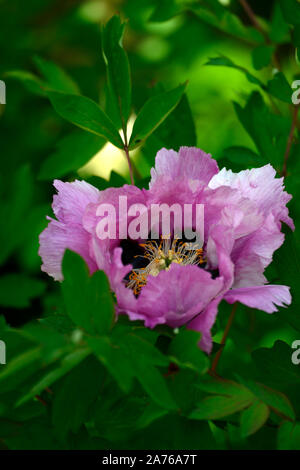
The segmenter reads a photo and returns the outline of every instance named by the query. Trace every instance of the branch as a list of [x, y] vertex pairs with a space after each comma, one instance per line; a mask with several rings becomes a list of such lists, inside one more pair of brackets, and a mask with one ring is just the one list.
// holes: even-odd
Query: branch
[[267, 42], [269, 42], [269, 40], [267, 36], [266, 37], [266, 33], [258, 21], [251, 7], [248, 3], [247, 0], [239, 0], [239, 1], [245, 12], [249, 18], [253, 25], [255, 29], [257, 29], [264, 37]]
[[283, 166], [282, 170], [281, 175], [285, 177], [287, 174], [287, 163], [290, 153], [293, 141], [294, 135], [295, 130], [297, 126], [298, 111], [299, 107], [298, 106], [294, 106], [293, 110], [292, 121], [291, 127], [287, 142], [286, 150], [285, 150]]
[[[266, 45], [271, 45], [272, 43], [266, 32], [260, 24], [256, 17], [256, 15], [247, 1], [248, 0], [239, 0], [240, 3], [252, 24], [253, 24], [254, 28], [262, 34], [264, 38]], [[276, 53], [276, 47], [272, 59], [274, 67], [278, 69], [279, 71], [281, 68], [280, 63]]]
[[130, 158], [129, 151], [127, 144], [125, 144], [124, 147], [124, 149], [128, 165], [129, 169], [131, 184], [133, 185], [135, 184], [134, 180], [133, 171], [132, 163]]
[[40, 397], [39, 395], [35, 395], [36, 400], [38, 400], [43, 406], [47, 406], [47, 402]]
[[221, 347], [216, 354], [216, 355], [213, 361], [210, 371], [212, 373], [216, 373], [216, 369], [220, 358], [224, 349], [227, 337], [233, 322], [235, 315], [237, 309], [238, 303], [235, 303], [230, 314], [227, 324], [225, 328], [223, 336], [221, 342]]

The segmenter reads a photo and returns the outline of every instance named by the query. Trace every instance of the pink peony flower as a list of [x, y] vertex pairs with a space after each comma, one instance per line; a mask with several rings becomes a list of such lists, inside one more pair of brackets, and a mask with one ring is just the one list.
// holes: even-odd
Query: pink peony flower
[[[292, 197], [284, 191], [283, 178], [275, 178], [275, 171], [271, 165], [235, 173], [224, 168], [220, 172], [216, 162], [211, 156], [196, 148], [183, 147], [178, 151], [162, 149], [157, 153], [155, 167], [151, 171], [149, 191], [125, 184], [122, 188], [111, 188], [101, 191], [83, 181], [68, 183], [55, 180], [54, 185], [58, 192], [54, 197], [53, 210], [57, 220], [52, 219], [40, 236], [40, 255], [43, 261], [42, 269], [57, 280], [62, 280], [61, 264], [66, 247], [80, 254], [88, 264], [91, 273], [98, 269], [105, 270], [117, 299], [117, 314], [126, 314], [133, 320], [143, 320], [146, 326], [152, 328], [159, 324], [166, 324], [172, 327], [178, 327], [184, 324], [202, 333], [200, 347], [209, 353], [212, 347], [211, 330], [216, 318], [219, 303], [223, 299], [230, 303], [238, 302], [270, 313], [277, 311], [277, 307], [291, 304], [290, 287], [279, 285], [268, 285], [263, 271], [271, 262], [274, 251], [280, 247], [285, 238], [281, 230], [281, 222], [286, 222], [293, 230], [294, 225], [288, 214], [287, 203]], [[117, 231], [116, 239], [99, 240], [95, 229], [101, 217], [96, 214], [100, 203], [114, 204], [118, 222], [124, 220], [124, 214], [118, 212], [119, 196], [127, 196], [128, 204], [143, 204], [148, 208], [155, 203], [204, 205], [204, 242], [202, 250], [186, 252], [183, 244], [178, 240], [158, 242], [129, 240], [120, 239]]]

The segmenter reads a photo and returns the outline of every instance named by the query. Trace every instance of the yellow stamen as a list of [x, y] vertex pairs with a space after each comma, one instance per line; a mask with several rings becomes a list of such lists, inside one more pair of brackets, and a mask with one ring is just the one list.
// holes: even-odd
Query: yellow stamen
[[133, 292], [137, 295], [139, 294], [142, 288], [147, 282], [147, 277], [150, 275], [155, 277], [163, 270], [169, 270], [172, 263], [184, 265], [200, 265], [206, 263], [203, 250], [202, 248], [193, 250], [186, 248], [188, 244], [181, 241], [179, 242], [176, 238], [171, 242], [170, 238], [164, 237], [159, 244], [155, 241], [148, 241], [139, 245], [145, 250], [145, 254], [141, 257], [148, 259], [149, 263], [146, 267], [142, 268], [133, 269], [129, 277], [129, 282], [127, 283], [127, 287], [133, 289]]

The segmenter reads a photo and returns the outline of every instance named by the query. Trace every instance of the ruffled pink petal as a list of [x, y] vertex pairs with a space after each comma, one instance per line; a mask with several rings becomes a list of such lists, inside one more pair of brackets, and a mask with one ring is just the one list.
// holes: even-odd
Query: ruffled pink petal
[[247, 236], [259, 228], [264, 223], [264, 216], [258, 208], [255, 203], [247, 198], [243, 197], [237, 189], [233, 189], [228, 186], [221, 186], [215, 189], [206, 188], [203, 192], [197, 194], [195, 198], [195, 203], [200, 203], [204, 204], [205, 228], [206, 235], [208, 235], [212, 227], [217, 224], [221, 224], [234, 230], [234, 239], [236, 239]]
[[[91, 254], [95, 257], [98, 268], [105, 271], [109, 270], [112, 262], [114, 250], [120, 245], [120, 227], [125, 227], [126, 231], [130, 222], [134, 217], [127, 216], [127, 210], [123, 210], [119, 205], [120, 197], [126, 196], [127, 200], [127, 209], [132, 205], [137, 204], [142, 204], [147, 208], [147, 203], [145, 193], [147, 192], [134, 186], [125, 185], [120, 188], [109, 188], [101, 192], [96, 203], [93, 202], [87, 205], [82, 218], [82, 222], [84, 229], [91, 235], [90, 250]], [[109, 204], [115, 209], [115, 218], [111, 222], [116, 228], [115, 237], [102, 240], [97, 236], [97, 224], [101, 221], [102, 217], [96, 214], [100, 204]], [[125, 233], [125, 238], [129, 235]]]
[[215, 189], [221, 186], [228, 186], [235, 189], [238, 189], [243, 196], [248, 198], [256, 203], [257, 207], [266, 215], [273, 214], [277, 224], [281, 221], [287, 223], [293, 230], [294, 226], [292, 219], [288, 215], [288, 210], [286, 206], [291, 197], [288, 193], [284, 191], [283, 178], [275, 178], [276, 172], [272, 166], [269, 164], [260, 168], [256, 168], [249, 170], [244, 170], [238, 173], [234, 173], [230, 170], [222, 169], [218, 174], [214, 175], [209, 184], [210, 188]]
[[227, 290], [232, 286], [234, 278], [234, 265], [231, 259], [231, 253], [234, 243], [234, 230], [220, 224], [211, 228], [211, 229], [207, 243], [207, 259], [209, 268], [213, 270], [218, 269], [220, 275], [224, 280], [223, 291]]
[[86, 208], [89, 203], [96, 203], [100, 194], [99, 190], [85, 181], [80, 181], [76, 180], [73, 182], [63, 182], [59, 180], [54, 180], [54, 185], [58, 192], [58, 194], [54, 195], [52, 208], [57, 219], [65, 223], [82, 223], [82, 217]]
[[[165, 323], [174, 328], [184, 324], [206, 308], [209, 303], [222, 291], [223, 285], [223, 278], [212, 279], [210, 273], [195, 266], [182, 266], [178, 264], [172, 264], [169, 271], [161, 271], [157, 277], [148, 276], [147, 283], [143, 288], [138, 298], [135, 298], [131, 289], [126, 288], [124, 283], [113, 282], [116, 287], [116, 292], [118, 303], [118, 313], [125, 313], [133, 320], [139, 319], [144, 321], [146, 326], [152, 328], [159, 324]], [[112, 270], [109, 275], [110, 279], [115, 278]], [[119, 252], [115, 254], [119, 257]]]
[[289, 287], [281, 285], [266, 285], [262, 286], [250, 287], [245, 288], [233, 289], [229, 291], [225, 294], [224, 299], [231, 304], [238, 301], [252, 308], [256, 308], [264, 311], [268, 313], [272, 313], [278, 310], [275, 306], [283, 307], [291, 304], [291, 296], [289, 291]]
[[63, 278], [61, 266], [64, 253], [67, 248], [81, 255], [87, 263], [92, 274], [97, 268], [96, 264], [90, 255], [89, 248], [89, 235], [79, 224], [65, 224], [58, 221], [49, 219], [51, 221], [48, 226], [40, 235], [39, 239], [40, 243], [39, 254], [43, 262], [41, 269], [57, 280], [62, 280]]
[[[131, 205], [138, 204], [142, 204], [147, 205], [146, 196], [146, 191], [130, 185], [124, 185], [123, 187], [117, 188], [109, 188], [99, 193], [99, 196], [96, 201], [92, 201], [86, 208], [83, 218], [83, 226], [91, 235], [96, 235], [96, 231], [97, 223], [102, 219], [96, 215], [97, 210], [100, 204], [111, 204], [115, 209], [116, 215], [117, 229], [116, 234], [118, 239], [118, 229], [122, 220], [126, 220], [126, 212], [119, 212], [119, 205], [120, 197], [126, 196], [127, 200], [127, 210]], [[133, 218], [127, 217], [128, 222]]]
[[53, 209], [58, 221], [49, 218], [50, 222], [48, 226], [40, 235], [39, 239], [40, 243], [39, 254], [43, 260], [42, 270], [53, 276], [55, 280], [62, 280], [61, 264], [64, 253], [67, 248], [76, 252], [84, 258], [88, 265], [91, 272], [95, 271], [97, 266], [90, 251], [90, 235], [84, 228], [82, 224], [82, 218], [88, 204], [97, 201], [100, 193], [97, 188], [83, 181], [77, 181], [70, 183], [65, 183], [56, 179], [53, 184], [59, 193], [53, 197]]
[[207, 184], [210, 180], [219, 170], [216, 161], [212, 159], [210, 155], [195, 147], [181, 147], [178, 153], [173, 150], [162, 149], [156, 154], [155, 167], [151, 171], [151, 175], [150, 190], [157, 181], [173, 181], [178, 179], [197, 180]]
[[235, 277], [234, 288], [264, 284], [266, 280], [263, 274], [264, 270], [272, 261], [274, 251], [278, 249], [282, 244], [284, 240], [284, 234], [280, 232], [279, 228], [272, 213], [270, 213], [265, 219], [263, 225], [253, 233], [246, 237], [240, 239], [236, 241], [232, 254], [232, 259], [235, 265]]
[[262, 285], [266, 284], [267, 280], [263, 273], [264, 273], [264, 267], [260, 258], [256, 254], [252, 253], [247, 254], [246, 252], [234, 263], [235, 269], [234, 282], [231, 288], [238, 288], [245, 287]]
[[166, 323], [172, 327], [176, 327], [184, 324], [200, 312], [204, 310], [209, 303], [222, 291], [223, 285], [223, 278], [219, 277], [215, 279], [212, 278], [210, 273], [196, 266], [182, 266], [178, 264], [172, 264], [169, 271], [161, 271], [157, 277], [148, 276], [147, 285], [143, 287], [140, 295], [137, 300], [137, 311], [144, 316], [146, 326], [153, 327], [159, 323]]
[[[175, 203], [181, 205], [182, 209], [184, 204], [193, 204], [197, 195], [203, 190], [203, 185], [200, 181], [195, 190], [195, 187], [191, 188], [190, 182], [186, 179], [181, 180], [179, 184], [164, 178], [162, 176], [157, 183], [153, 184], [151, 188], [147, 193], [147, 201], [149, 206], [152, 204], [167, 204], [171, 207]], [[180, 184], [180, 191], [178, 190]]]
[[210, 354], [212, 349], [212, 344], [211, 329], [215, 322], [216, 317], [218, 312], [218, 306], [223, 297], [221, 296], [212, 301], [202, 313], [195, 317], [192, 321], [187, 324], [188, 328], [201, 332], [202, 334], [199, 345], [201, 349]]

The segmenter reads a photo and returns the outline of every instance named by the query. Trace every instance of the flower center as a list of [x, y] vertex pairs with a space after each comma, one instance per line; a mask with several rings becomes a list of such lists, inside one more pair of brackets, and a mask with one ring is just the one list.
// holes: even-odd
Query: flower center
[[204, 258], [203, 249], [190, 249], [188, 243], [180, 241], [177, 239], [171, 240], [169, 238], [161, 240], [159, 244], [155, 241], [148, 241], [139, 245], [144, 249], [144, 255], [136, 255], [135, 258], [143, 258], [149, 262], [145, 267], [135, 268], [131, 271], [126, 287], [131, 288], [135, 295], [139, 295], [142, 288], [147, 283], [147, 279], [149, 275], [156, 277], [162, 270], [168, 271], [173, 263], [184, 265], [199, 265], [207, 263]]

